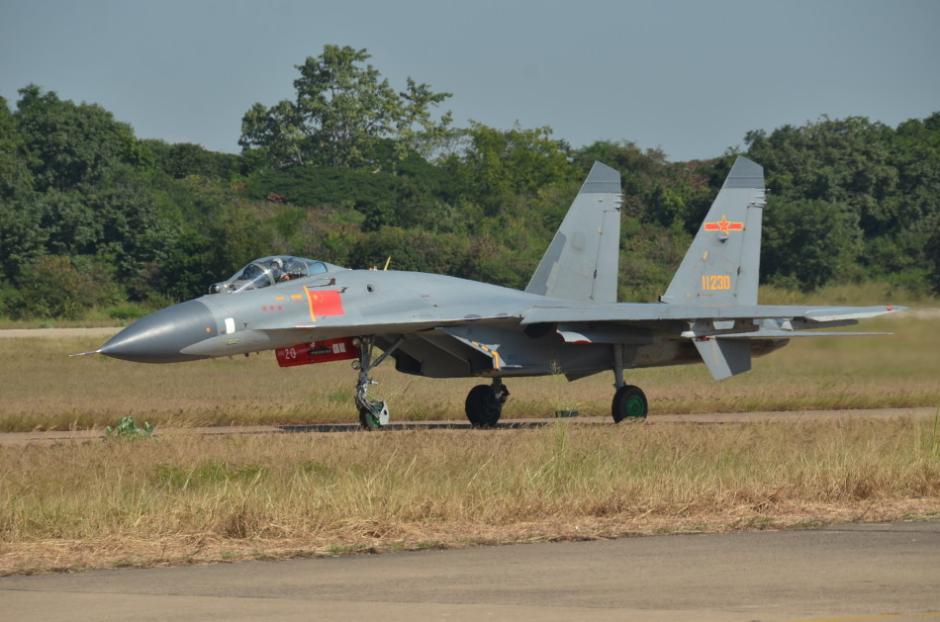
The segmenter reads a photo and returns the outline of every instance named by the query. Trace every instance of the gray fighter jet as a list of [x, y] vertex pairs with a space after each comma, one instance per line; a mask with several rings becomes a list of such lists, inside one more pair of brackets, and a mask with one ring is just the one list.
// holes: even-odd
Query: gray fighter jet
[[363, 427], [371, 429], [388, 423], [388, 405], [368, 397], [372, 371], [390, 356], [399, 372], [437, 378], [470, 377], [490, 378], [492, 383], [474, 386], [465, 400], [466, 415], [473, 426], [494, 426], [509, 394], [504, 378], [564, 374], [570, 381], [608, 370], [614, 373], [613, 421], [645, 417], [649, 406], [642, 390], [624, 382], [624, 369], [704, 362], [716, 381], [750, 370], [752, 358], [778, 349], [795, 337], [873, 334], [813, 331], [850, 325], [861, 319], [903, 310], [893, 306], [855, 307], [770, 306], [757, 304], [762, 214], [765, 204], [763, 168], [749, 159], [738, 157], [667, 290], [656, 303], [617, 303], [621, 191], [619, 172], [603, 164], [595, 163], [524, 291], [441, 275], [389, 270], [351, 270], [321, 261], [277, 255], [253, 261], [227, 280], [213, 285], [208, 295], [160, 310], [128, 326], [95, 352], [135, 362], [172, 363], [275, 349], [278, 364], [286, 366], [350, 359], [358, 375], [355, 401]]

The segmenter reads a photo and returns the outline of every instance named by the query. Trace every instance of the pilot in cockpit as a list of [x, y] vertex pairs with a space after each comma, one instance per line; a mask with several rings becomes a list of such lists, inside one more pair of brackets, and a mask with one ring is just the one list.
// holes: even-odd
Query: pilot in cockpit
[[279, 257], [274, 257], [270, 263], [270, 269], [272, 277], [275, 283], [284, 280], [282, 276], [285, 276], [284, 268], [284, 264], [283, 260]]
[[212, 285], [209, 290], [209, 294], [220, 293], [235, 293], [264, 288], [284, 282], [329, 272], [343, 270], [343, 268], [320, 261], [291, 256], [272, 256], [254, 260], [227, 280]]
[[308, 267], [307, 264], [295, 258], [289, 258], [282, 267], [282, 272], [280, 276], [277, 280], [280, 282], [288, 281], [306, 276]]

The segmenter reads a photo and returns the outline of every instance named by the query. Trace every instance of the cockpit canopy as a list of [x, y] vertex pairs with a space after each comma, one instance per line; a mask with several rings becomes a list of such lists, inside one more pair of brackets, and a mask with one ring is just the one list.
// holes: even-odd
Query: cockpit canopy
[[220, 293], [237, 293], [253, 289], [258, 289], [293, 280], [312, 276], [338, 270], [339, 267], [320, 261], [285, 255], [266, 257], [254, 260], [236, 272], [233, 276], [226, 280], [212, 285], [209, 290], [209, 294]]

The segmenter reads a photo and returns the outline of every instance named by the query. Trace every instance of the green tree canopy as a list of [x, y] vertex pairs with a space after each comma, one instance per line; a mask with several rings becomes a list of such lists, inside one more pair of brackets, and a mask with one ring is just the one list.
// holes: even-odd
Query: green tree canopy
[[5, 99], [0, 96], [0, 200], [9, 199], [18, 194], [22, 195], [32, 190], [33, 184], [32, 176], [26, 164], [26, 154], [24, 141], [16, 126], [16, 120], [8, 107]]
[[775, 280], [779, 283], [789, 285], [794, 283], [807, 290], [815, 289], [840, 275], [845, 276], [852, 267], [861, 249], [861, 231], [858, 226], [857, 215], [845, 204], [806, 199], [793, 201], [771, 196], [766, 207], [761, 272], [763, 280]]
[[99, 184], [110, 171], [120, 165], [135, 165], [139, 163], [139, 148], [132, 129], [128, 124], [115, 121], [112, 114], [97, 105], [81, 104], [60, 100], [54, 91], [44, 92], [37, 86], [31, 85], [21, 89], [15, 117], [17, 128], [23, 142], [28, 165], [38, 190], [50, 189], [67, 190]]
[[[737, 154], [731, 150], [707, 160], [671, 163], [660, 149], [643, 149], [627, 141], [601, 141], [575, 149], [547, 127], [501, 129], [474, 122], [463, 128], [451, 128], [449, 115], [435, 111], [450, 96], [409, 78], [398, 91], [370, 64], [366, 50], [330, 45], [298, 67], [294, 98], [267, 107], [256, 103], [243, 117], [241, 154], [214, 153], [195, 144], [136, 139], [131, 128], [97, 105], [71, 102], [31, 85], [23, 89], [13, 109], [0, 97], [0, 315], [80, 315], [90, 306], [129, 300], [155, 305], [196, 296], [256, 256], [283, 253], [314, 257], [353, 268], [380, 266], [390, 254], [393, 268], [436, 272], [523, 288], [595, 159], [620, 171], [623, 191], [620, 292], [622, 300], [655, 300], [665, 289]], [[763, 281], [808, 289], [835, 282], [875, 278], [919, 294], [931, 285], [940, 293], [940, 113], [892, 127], [860, 117], [830, 119], [747, 134], [748, 155], [764, 166], [771, 199], [764, 210]]]
[[243, 116], [240, 144], [246, 152], [260, 148], [269, 162], [279, 167], [308, 164], [349, 167], [374, 163], [376, 144], [383, 139], [392, 139], [403, 149], [426, 150], [432, 147], [435, 139], [445, 134], [451, 118], [448, 112], [439, 119], [433, 119], [431, 108], [443, 102], [451, 94], [432, 91], [429, 85], [407, 78], [405, 91], [397, 92], [372, 64], [365, 64], [370, 57], [367, 50], [326, 44], [320, 56], [307, 58], [303, 65], [296, 66], [301, 75], [294, 82], [296, 99], [282, 101], [269, 108], [259, 103], [254, 104]]

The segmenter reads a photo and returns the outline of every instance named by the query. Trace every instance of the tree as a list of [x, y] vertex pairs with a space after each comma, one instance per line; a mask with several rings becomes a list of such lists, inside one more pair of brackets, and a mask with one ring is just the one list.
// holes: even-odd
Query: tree
[[34, 205], [33, 181], [25, 160], [25, 146], [17, 128], [15, 120], [4, 98], [0, 97], [0, 277], [12, 281], [16, 279], [20, 272], [42, 252], [47, 236], [40, 223], [40, 212]]
[[20, 293], [12, 310], [15, 317], [60, 317], [74, 319], [80, 317], [83, 312], [96, 305], [110, 304], [118, 301], [118, 290], [102, 267], [88, 257], [71, 258], [63, 256], [41, 256], [24, 271]]
[[43, 93], [39, 86], [31, 85], [19, 90], [20, 96], [14, 118], [23, 141], [28, 165], [38, 190], [52, 188], [60, 190], [85, 189], [101, 183], [109, 172], [118, 165], [135, 165], [139, 163], [139, 149], [131, 127], [126, 124], [115, 121], [111, 113], [97, 105], [81, 104], [60, 100], [54, 91]]
[[32, 264], [44, 251], [48, 233], [41, 225], [40, 211], [30, 202], [22, 200], [0, 199], [0, 277], [11, 282], [16, 282], [20, 274]]
[[16, 126], [16, 120], [8, 107], [5, 99], [0, 96], [0, 202], [4, 199], [10, 199], [17, 195], [22, 196], [32, 190], [33, 184], [32, 176], [26, 164], [25, 144]]
[[764, 236], [761, 259], [761, 278], [766, 281], [795, 279], [803, 289], [810, 290], [820, 287], [853, 266], [861, 249], [861, 232], [856, 214], [845, 204], [833, 203], [817, 200], [789, 200], [771, 196], [764, 212]]
[[391, 257], [391, 266], [397, 270], [415, 270], [462, 276], [466, 273], [469, 248], [468, 238], [448, 234], [436, 235], [421, 231], [407, 230], [394, 227], [384, 227], [380, 231], [374, 232], [363, 238], [354, 246], [350, 254], [351, 267], [359, 268], [380, 267]]
[[531, 195], [547, 184], [567, 181], [574, 176], [575, 170], [569, 161], [570, 147], [565, 141], [553, 138], [551, 128], [545, 127], [526, 129], [517, 126], [506, 132], [473, 121], [466, 133], [467, 143], [462, 158], [455, 156], [449, 159], [449, 165], [454, 173], [454, 181], [460, 185], [462, 194], [470, 200], [481, 203], [487, 215], [495, 215], [509, 198], [516, 194]]
[[409, 149], [426, 151], [433, 146], [435, 140], [445, 134], [451, 120], [449, 112], [436, 121], [429, 110], [450, 97], [449, 93], [433, 92], [429, 85], [408, 78], [405, 91], [397, 92], [371, 64], [364, 64], [370, 57], [367, 51], [346, 46], [326, 45], [321, 56], [307, 58], [304, 64], [296, 66], [301, 76], [294, 81], [296, 99], [282, 101], [269, 108], [259, 103], [254, 104], [243, 116], [240, 144], [246, 153], [256, 149], [262, 149], [273, 166], [284, 167], [309, 163], [343, 167], [353, 167], [374, 163], [376, 143], [383, 139], [392, 138], [403, 154]]
[[173, 178], [180, 179], [194, 175], [217, 179], [229, 179], [239, 172], [241, 163], [239, 155], [213, 152], [197, 144], [187, 143], [168, 144], [161, 140], [148, 139], [139, 141], [142, 147], [158, 168]]
[[931, 269], [930, 281], [934, 291], [940, 294], [940, 219], [934, 225], [934, 230], [927, 243], [925, 252], [928, 261], [931, 265]]

